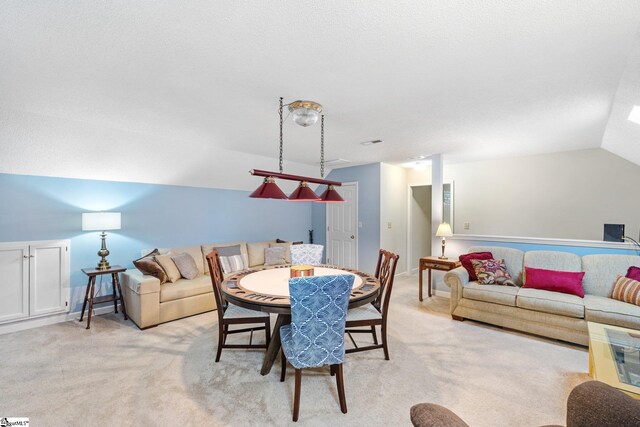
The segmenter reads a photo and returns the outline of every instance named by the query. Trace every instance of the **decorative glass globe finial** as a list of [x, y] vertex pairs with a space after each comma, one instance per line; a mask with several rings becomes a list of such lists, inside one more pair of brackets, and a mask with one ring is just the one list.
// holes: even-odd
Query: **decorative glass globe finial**
[[303, 101], [299, 100], [289, 104], [289, 111], [292, 113], [294, 122], [299, 125], [305, 127], [311, 126], [317, 122], [320, 114], [322, 111], [322, 106], [316, 102], [310, 101]]

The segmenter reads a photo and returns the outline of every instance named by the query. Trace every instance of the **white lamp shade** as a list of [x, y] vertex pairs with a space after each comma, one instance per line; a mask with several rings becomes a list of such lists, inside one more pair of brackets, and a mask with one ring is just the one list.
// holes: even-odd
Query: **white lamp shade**
[[95, 231], [116, 230], [121, 229], [121, 212], [91, 212], [82, 214], [82, 231]]
[[438, 228], [436, 232], [436, 236], [439, 237], [449, 237], [453, 235], [452, 230], [449, 224], [447, 223], [441, 223]]

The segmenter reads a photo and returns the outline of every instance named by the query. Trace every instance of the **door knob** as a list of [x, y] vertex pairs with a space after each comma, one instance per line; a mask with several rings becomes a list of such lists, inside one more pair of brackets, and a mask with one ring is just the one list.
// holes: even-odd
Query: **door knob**
[[351, 239], [355, 239], [355, 236], [353, 235], [350, 236]]
[[30, 256], [24, 255], [23, 254], [23, 258], [28, 259], [29, 257]]

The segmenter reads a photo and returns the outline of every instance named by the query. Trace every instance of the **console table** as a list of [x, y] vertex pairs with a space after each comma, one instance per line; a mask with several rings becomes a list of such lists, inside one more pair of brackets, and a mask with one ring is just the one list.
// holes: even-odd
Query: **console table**
[[461, 266], [461, 262], [456, 259], [443, 259], [433, 256], [429, 256], [427, 257], [421, 257], [419, 261], [419, 301], [423, 301], [423, 271], [428, 269], [428, 297], [432, 296], [431, 287], [432, 278], [431, 271], [432, 269], [446, 272]]
[[[119, 279], [119, 274], [127, 269], [118, 265], [114, 265], [105, 270], [93, 268], [85, 268], [80, 270], [89, 277], [81, 314], [79, 321], [82, 322], [87, 304], [89, 302], [87, 324], [86, 329], [90, 329], [90, 325], [92, 314], [94, 304], [109, 302], [113, 302], [115, 313], [118, 313], [117, 303], [119, 300], [126, 321], [128, 318], [126, 312], [125, 305]], [[113, 285], [112, 295], [108, 295], [99, 297], [94, 297], [96, 277], [102, 275], [110, 275], [112, 279], [112, 287]]]

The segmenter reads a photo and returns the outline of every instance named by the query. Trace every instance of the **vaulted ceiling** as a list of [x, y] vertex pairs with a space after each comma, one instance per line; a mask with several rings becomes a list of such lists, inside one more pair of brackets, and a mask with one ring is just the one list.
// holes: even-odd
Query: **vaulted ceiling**
[[[278, 127], [277, 100], [311, 99], [325, 106], [327, 159], [344, 158], [356, 163], [405, 161], [413, 156], [443, 153], [453, 161], [602, 147], [605, 128], [610, 139], [603, 147], [640, 164], [640, 125], [628, 127], [626, 107], [640, 103], [639, 1], [510, 0], [410, 1], [223, 1], [195, 0], [173, 1], [16, 1], [0, 3], [0, 109], [6, 112], [34, 115], [119, 131], [124, 135], [142, 135], [189, 149], [210, 146], [267, 156], [277, 156]], [[301, 128], [288, 120], [285, 124], [285, 159], [314, 165], [319, 159], [319, 127]], [[101, 139], [83, 141], [98, 152], [107, 148]], [[383, 144], [363, 146], [361, 142], [382, 138]], [[1, 144], [22, 144], [19, 138]]]

